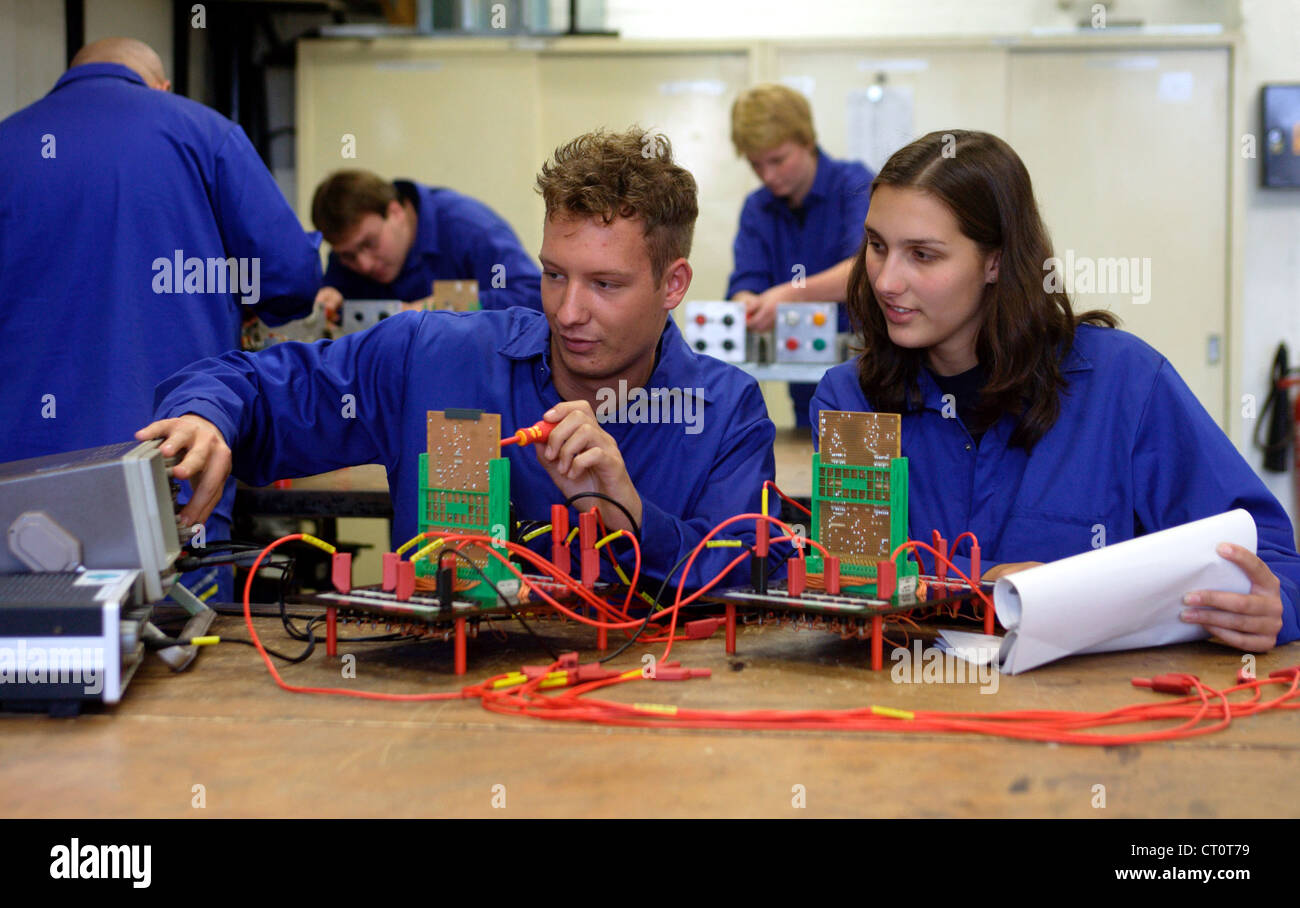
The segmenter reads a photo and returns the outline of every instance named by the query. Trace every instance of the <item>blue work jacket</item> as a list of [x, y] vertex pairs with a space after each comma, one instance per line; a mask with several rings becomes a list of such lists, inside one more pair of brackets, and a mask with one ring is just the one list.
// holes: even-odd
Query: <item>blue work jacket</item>
[[[1287, 514], [1164, 357], [1140, 339], [1120, 330], [1081, 324], [1062, 368], [1068, 385], [1061, 398], [1060, 417], [1030, 452], [1007, 444], [1016, 421], [1008, 414], [992, 425], [976, 445], [959, 417], [945, 417], [941, 392], [928, 371], [920, 370], [921, 409], [902, 415], [902, 454], [909, 458], [909, 537], [929, 542], [935, 528], [950, 540], [968, 529], [980, 540], [981, 570], [1005, 562], [1050, 561], [1234, 509], [1243, 507], [1253, 515], [1258, 530], [1258, 555], [1280, 580], [1284, 611], [1278, 644], [1299, 638], [1300, 560]], [[810, 408], [814, 428], [821, 410], [871, 411], [857, 380], [857, 360], [830, 369], [819, 385]], [[957, 548], [954, 561], [964, 572], [969, 569], [970, 537]]]
[[[255, 354], [234, 353], [199, 363], [166, 380], [158, 389], [157, 419], [192, 412], [215, 423], [233, 449], [235, 475], [254, 485], [371, 462], [386, 465], [395, 513], [393, 539], [399, 543], [417, 534], [418, 454], [427, 450], [427, 411], [466, 407], [501, 414], [504, 434], [533, 424], [561, 400], [551, 374], [548, 321], [539, 313], [517, 307], [502, 311], [404, 313], [334, 342], [285, 343]], [[676, 412], [690, 422], [650, 422], [632, 406], [612, 409], [602, 426], [616, 441], [643, 503], [642, 532], [643, 573], [660, 578], [715, 525], [737, 513], [758, 511], [761, 483], [774, 475], [773, 432], [757, 383], [732, 365], [692, 352], [668, 317], [648, 389], [689, 390], [702, 401], [690, 415], [683, 405]], [[550, 522], [550, 505], [565, 501], [530, 447], [508, 446], [502, 450], [511, 463], [511, 492], [516, 518]], [[714, 577], [739, 549], [707, 548], [692, 571], [691, 582]], [[726, 537], [753, 541], [753, 521], [731, 526]], [[633, 564], [628, 544], [614, 546], [626, 568]], [[549, 551], [548, 535], [536, 540], [538, 551]], [[575, 507], [589, 509], [596, 501], [582, 500]], [[743, 563], [733, 579], [746, 577]]]
[[[794, 213], [786, 202], [762, 186], [746, 197], [733, 246], [734, 266], [725, 295], [728, 299], [741, 290], [759, 293], [796, 277], [795, 266], [803, 266], [805, 276], [814, 275], [855, 254], [862, 241], [873, 173], [860, 162], [834, 160], [818, 147], [817, 169], [812, 187], [802, 204], [803, 214]], [[849, 331], [846, 308], [839, 306], [839, 331]]]

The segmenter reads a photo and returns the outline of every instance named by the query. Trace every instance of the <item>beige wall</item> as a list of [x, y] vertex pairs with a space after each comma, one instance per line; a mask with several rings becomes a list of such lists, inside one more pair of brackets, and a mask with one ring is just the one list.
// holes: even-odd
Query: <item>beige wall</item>
[[0, 0], [0, 119], [30, 104], [47, 93], [65, 69], [65, 46], [63, 4], [54, 2], [34, 3], [27, 0]]
[[172, 25], [172, 4], [166, 0], [85, 0], [85, 38], [87, 43], [106, 37], [131, 37], [148, 44], [157, 52], [170, 75], [173, 56]]
[[[0, 119], [34, 102], [50, 90], [66, 68], [64, 5], [52, 0], [0, 0]], [[110, 36], [134, 37], [147, 43], [157, 51], [170, 72], [172, 57], [171, 4], [165, 0], [85, 0], [85, 33], [87, 42]]]
[[[1032, 30], [1073, 28], [1081, 19], [1090, 18], [1094, 0], [858, 0], [810, 0], [707, 0], [605, 0], [607, 26], [628, 38], [759, 38], [780, 39], [833, 37], [963, 36], [1025, 34]], [[1150, 25], [1216, 22], [1234, 26], [1238, 13], [1238, 0], [1106, 0], [1112, 21], [1139, 19]]]

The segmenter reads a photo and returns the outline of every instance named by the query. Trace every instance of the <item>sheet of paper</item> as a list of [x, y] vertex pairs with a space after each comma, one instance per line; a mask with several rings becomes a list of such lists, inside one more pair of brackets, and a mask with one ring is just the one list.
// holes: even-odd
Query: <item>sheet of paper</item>
[[996, 615], [1006, 631], [999, 664], [1003, 673], [1016, 674], [1071, 654], [1102, 652], [1164, 645], [1207, 637], [1202, 627], [1180, 621], [1183, 594], [1200, 588], [1242, 593], [1250, 589], [1250, 581], [1240, 569], [1217, 554], [1216, 547], [1221, 542], [1235, 543], [1255, 552], [1257, 543], [1256, 527], [1249, 512], [1239, 509], [1064, 559], [1001, 578], [994, 587]]
[[864, 162], [873, 172], [878, 172], [891, 155], [914, 138], [913, 125], [914, 98], [911, 86], [873, 86], [848, 92], [846, 102], [847, 158]]
[[949, 652], [962, 659], [975, 665], [985, 665], [997, 662], [1003, 640], [1000, 636], [953, 630], [941, 630], [934, 644], [942, 651]]

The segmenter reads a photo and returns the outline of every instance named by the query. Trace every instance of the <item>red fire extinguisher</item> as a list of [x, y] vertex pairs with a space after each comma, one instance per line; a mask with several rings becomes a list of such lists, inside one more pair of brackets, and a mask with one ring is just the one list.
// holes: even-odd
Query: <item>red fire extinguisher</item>
[[[1270, 472], [1284, 473], [1287, 469], [1287, 447], [1291, 448], [1294, 461], [1295, 493], [1295, 513], [1300, 516], [1300, 394], [1289, 407], [1289, 390], [1300, 385], [1300, 375], [1289, 368], [1287, 346], [1281, 343], [1276, 352], [1272, 370], [1272, 388], [1256, 423], [1254, 441], [1263, 452], [1263, 467]], [[1261, 441], [1260, 430], [1267, 423], [1267, 437]]]

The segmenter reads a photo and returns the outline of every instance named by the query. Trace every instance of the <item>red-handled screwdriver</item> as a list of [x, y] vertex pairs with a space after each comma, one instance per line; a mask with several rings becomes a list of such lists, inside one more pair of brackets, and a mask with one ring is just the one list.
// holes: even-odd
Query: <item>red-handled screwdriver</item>
[[518, 430], [513, 436], [502, 439], [500, 443], [502, 447], [516, 443], [522, 447], [535, 443], [545, 443], [556, 424], [542, 420], [527, 428]]

